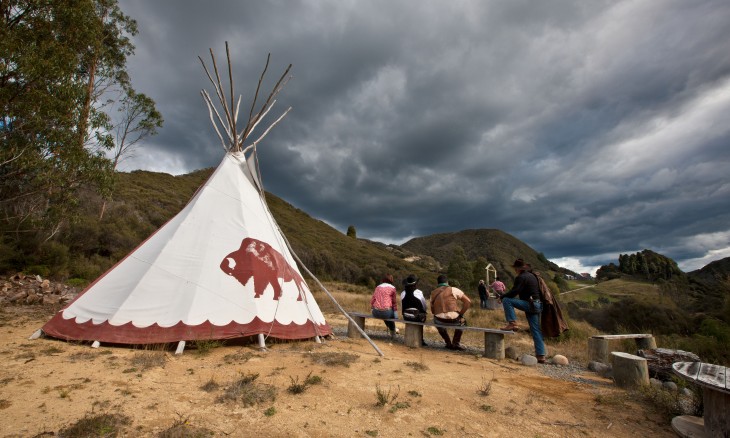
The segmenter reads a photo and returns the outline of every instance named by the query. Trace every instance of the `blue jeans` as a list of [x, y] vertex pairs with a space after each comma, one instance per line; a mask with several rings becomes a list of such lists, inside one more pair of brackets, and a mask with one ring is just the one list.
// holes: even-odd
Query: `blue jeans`
[[[377, 318], [386, 318], [397, 319], [397, 315], [393, 309], [389, 309], [381, 310], [372, 308], [372, 315]], [[391, 321], [383, 321], [387, 327], [389, 331], [394, 332], [395, 330], [395, 323]]]
[[[546, 349], [544, 343], [540, 325], [540, 313], [532, 314], [528, 312], [529, 305], [528, 301], [522, 300], [518, 298], [502, 298], [502, 302], [506, 320], [510, 322], [516, 321], [515, 308], [524, 311], [526, 318], [528, 321], [535, 348], [536, 355], [541, 356], [546, 355]], [[542, 303], [538, 300], [538, 310], [542, 311]]]

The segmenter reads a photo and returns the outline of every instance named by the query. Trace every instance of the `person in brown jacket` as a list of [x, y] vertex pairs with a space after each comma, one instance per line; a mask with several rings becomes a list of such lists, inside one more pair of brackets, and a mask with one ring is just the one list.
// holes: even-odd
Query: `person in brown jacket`
[[[431, 310], [434, 315], [434, 323], [442, 325], [454, 325], [455, 327], [466, 325], [464, 315], [471, 306], [471, 301], [464, 292], [457, 288], [449, 286], [447, 277], [444, 275], [440, 275], [437, 279], [438, 287], [431, 292], [430, 302], [431, 306]], [[445, 341], [447, 349], [456, 350], [464, 350], [460, 343], [463, 330], [455, 329], [453, 340], [449, 337], [447, 330], [441, 327], [437, 327], [438, 332]]]

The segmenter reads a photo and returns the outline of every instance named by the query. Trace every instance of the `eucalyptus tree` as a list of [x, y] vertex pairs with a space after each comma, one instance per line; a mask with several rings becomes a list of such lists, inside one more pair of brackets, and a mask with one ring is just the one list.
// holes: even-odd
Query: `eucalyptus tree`
[[[123, 13], [115, 0], [60, 0], [51, 2], [34, 0], [5, 0], [0, 3], [0, 141], [0, 222], [5, 238], [47, 240], [54, 236], [65, 222], [73, 218], [80, 187], [91, 187], [103, 194], [109, 192], [113, 179], [113, 163], [105, 153], [115, 145], [113, 117], [109, 113], [115, 92], [121, 96], [138, 96], [131, 87], [125, 61], [134, 49], [130, 39], [137, 31], [135, 21]], [[155, 108], [153, 103], [144, 108]]]

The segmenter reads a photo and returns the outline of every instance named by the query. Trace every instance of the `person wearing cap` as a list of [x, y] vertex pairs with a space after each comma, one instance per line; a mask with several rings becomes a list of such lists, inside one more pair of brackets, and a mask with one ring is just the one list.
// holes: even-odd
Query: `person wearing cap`
[[403, 319], [421, 322], [425, 321], [427, 309], [427, 303], [422, 291], [417, 288], [418, 278], [416, 275], [410, 274], [407, 278], [403, 280], [404, 288], [400, 295]]
[[[526, 264], [523, 259], [519, 258], [513, 263], [512, 267], [517, 275], [515, 279], [514, 285], [510, 291], [500, 295], [507, 323], [507, 325], [500, 330], [515, 331], [519, 329], [516, 323], [516, 317], [515, 308], [524, 311], [529, 324], [530, 331], [532, 336], [537, 358], [539, 363], [545, 363], [546, 348], [544, 343], [540, 325], [540, 313], [542, 306], [540, 299], [540, 293], [539, 284], [536, 276], [530, 272], [530, 265]], [[530, 312], [530, 301], [532, 301], [536, 313]]]
[[[381, 284], [375, 288], [371, 301], [372, 315], [377, 318], [388, 319], [397, 319], [397, 304], [396, 289], [394, 285], [394, 280], [392, 274], [387, 274], [382, 277]], [[384, 321], [392, 339], [397, 332], [394, 321]]]
[[[438, 287], [432, 291], [430, 300], [431, 310], [434, 315], [434, 320], [435, 324], [460, 326], [465, 325], [464, 315], [471, 306], [471, 301], [464, 292], [457, 288], [448, 285], [448, 278], [442, 274], [437, 277]], [[437, 326], [437, 331], [445, 341], [447, 349], [456, 350], [464, 350], [460, 343], [463, 330], [455, 329], [453, 339], [450, 339], [447, 330]], [[461, 302], [461, 308], [459, 308], [459, 302]]]

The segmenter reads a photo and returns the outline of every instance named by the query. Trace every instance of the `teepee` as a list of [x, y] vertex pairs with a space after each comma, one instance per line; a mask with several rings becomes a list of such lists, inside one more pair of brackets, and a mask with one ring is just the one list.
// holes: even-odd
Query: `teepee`
[[178, 353], [183, 351], [185, 341], [226, 339], [258, 335], [262, 348], [265, 336], [284, 339], [316, 339], [332, 333], [307, 284], [303, 279], [287, 242], [267, 206], [257, 164], [256, 147], [268, 131], [285, 116], [290, 107], [256, 140], [245, 146], [245, 142], [275, 103], [274, 98], [288, 79], [288, 67], [258, 112], [254, 112], [261, 82], [269, 65], [268, 59], [257, 88], [246, 126], [239, 132], [236, 125], [241, 100], [233, 107], [234, 90], [227, 42], [230, 86], [230, 104], [223, 88], [212, 49], [213, 77], [201, 58], [200, 60], [220, 102], [220, 111], [206, 91], [201, 92], [208, 107], [211, 120], [226, 151], [222, 161], [209, 179], [198, 190], [183, 210], [93, 283], [42, 327], [34, 336], [44, 334], [61, 339], [125, 344], [144, 344], [178, 342]]

